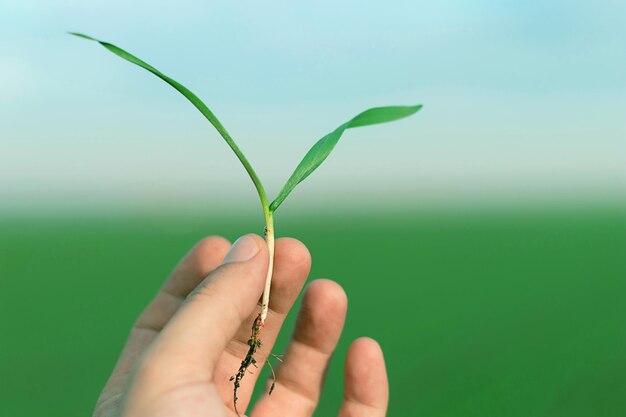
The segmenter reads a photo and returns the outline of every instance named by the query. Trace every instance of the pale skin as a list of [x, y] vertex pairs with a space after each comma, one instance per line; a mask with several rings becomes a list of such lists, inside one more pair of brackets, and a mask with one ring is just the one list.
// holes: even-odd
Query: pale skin
[[[248, 348], [247, 343], [253, 321], [259, 314], [259, 303], [264, 287], [269, 258], [266, 242], [258, 235], [245, 235], [233, 246], [221, 237], [204, 238], [185, 256], [138, 319], [131, 331], [126, 345], [96, 405], [93, 417], [234, 417], [232, 382], [228, 379], [238, 368]], [[347, 309], [347, 297], [342, 288], [333, 281], [321, 279], [309, 284], [305, 292], [295, 328], [281, 364], [276, 370], [276, 388], [270, 397], [266, 394], [252, 407], [248, 406], [252, 390], [257, 381], [260, 369], [246, 375], [238, 392], [238, 410], [249, 417], [312, 416], [320, 398], [325, 372], [342, 331]], [[351, 344], [345, 362], [343, 403], [337, 413], [338, 417], [382, 417], [386, 415], [388, 399], [388, 383], [382, 351], [374, 339], [360, 338]], [[261, 335], [263, 343], [256, 356], [257, 362], [262, 365], [270, 352], [286, 316], [304, 285], [310, 270], [311, 258], [305, 246], [295, 239], [282, 238], [276, 240], [274, 270], [268, 316]]]

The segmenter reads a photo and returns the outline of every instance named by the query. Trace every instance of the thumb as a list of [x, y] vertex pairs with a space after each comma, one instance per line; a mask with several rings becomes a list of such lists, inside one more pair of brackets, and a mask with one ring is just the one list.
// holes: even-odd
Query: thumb
[[171, 371], [180, 372], [187, 376], [200, 372], [210, 377], [227, 344], [232, 338], [242, 322], [252, 314], [263, 291], [269, 260], [267, 245], [261, 237], [251, 234], [241, 237], [235, 242], [226, 256], [222, 265], [216, 269], [190, 294], [185, 303], [164, 329], [151, 348], [145, 360], [171, 376]]

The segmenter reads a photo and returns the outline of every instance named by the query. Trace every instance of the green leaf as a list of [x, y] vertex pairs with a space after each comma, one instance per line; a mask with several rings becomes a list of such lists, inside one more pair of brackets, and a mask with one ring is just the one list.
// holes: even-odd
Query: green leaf
[[263, 205], [267, 206], [267, 199], [262, 185], [260, 180], [247, 159], [221, 123], [208, 107], [192, 92], [187, 88], [173, 79], [162, 73], [158, 70], [144, 61], [124, 50], [110, 43], [102, 41], [81, 33], [73, 32], [69, 32], [69, 34], [88, 40], [97, 42], [104, 47], [116, 55], [150, 72], [167, 83], [179, 92], [191, 102], [205, 117], [216, 129], [234, 152], [250, 176], [260, 196]]
[[318, 168], [331, 152], [345, 131], [346, 129], [389, 122], [410, 116], [421, 109], [422, 105], [414, 106], [395, 106], [381, 107], [369, 109], [359, 114], [319, 140], [308, 152], [289, 178], [276, 198], [270, 205], [270, 210], [275, 211], [297, 185], [310, 175], [314, 170]]
[[85, 39], [97, 42], [110, 51], [120, 57], [132, 63], [141, 67], [155, 75], [173, 87], [189, 100], [214, 126], [222, 136], [229, 136], [222, 124], [206, 105], [192, 92], [184, 86], [156, 69], [144, 61], [124, 50], [110, 43], [102, 41], [81, 33], [69, 32], [72, 35]]

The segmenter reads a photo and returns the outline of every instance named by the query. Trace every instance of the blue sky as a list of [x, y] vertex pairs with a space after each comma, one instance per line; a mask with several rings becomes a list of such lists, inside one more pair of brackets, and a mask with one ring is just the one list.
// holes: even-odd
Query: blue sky
[[623, 114], [626, 104], [626, 3], [619, 1], [543, 1], [529, 2], [466, 0], [439, 2], [401, 1], [367, 2], [137, 1], [0, 1], [0, 200], [14, 204], [174, 198], [190, 202], [203, 196], [256, 198], [245, 174], [208, 123], [176, 93], [159, 80], [94, 45], [66, 35], [67, 30], [82, 31], [126, 48], [195, 91], [219, 115], [256, 167], [273, 195], [313, 142], [361, 110], [376, 105], [424, 103], [425, 108], [419, 116], [385, 126], [350, 131], [327, 162], [291, 198], [306, 201], [328, 193], [347, 201], [371, 194], [415, 199], [427, 196], [621, 193], [626, 187], [626, 126]]

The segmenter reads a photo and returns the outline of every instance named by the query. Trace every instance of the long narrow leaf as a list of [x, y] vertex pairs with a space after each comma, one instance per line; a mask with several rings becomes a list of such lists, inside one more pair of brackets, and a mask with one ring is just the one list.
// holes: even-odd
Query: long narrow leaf
[[152, 73], [170, 85], [178, 91], [190, 101], [213, 125], [222, 135], [229, 136], [222, 124], [207, 106], [192, 92], [184, 86], [156, 69], [144, 61], [124, 50], [110, 43], [99, 40], [87, 35], [75, 32], [68, 32], [73, 35], [85, 39], [97, 42], [104, 47], [116, 55]]
[[318, 168], [331, 152], [345, 131], [346, 129], [389, 122], [410, 116], [420, 110], [422, 105], [414, 106], [393, 106], [373, 108], [365, 111], [356, 116], [319, 140], [308, 152], [289, 178], [276, 198], [270, 205], [270, 210], [275, 211], [297, 185], [310, 175], [314, 170]]
[[158, 70], [144, 61], [124, 50], [110, 43], [99, 40], [87, 35], [75, 32], [68, 32], [72, 35], [88, 40], [97, 42], [104, 47], [116, 55], [150, 72], [167, 83], [179, 92], [191, 102], [205, 117], [216, 129], [234, 152], [243, 165], [253, 181], [262, 199], [266, 197], [258, 177], [247, 159], [218, 119], [208, 107], [192, 92], [187, 88], [173, 79], [162, 73]]

